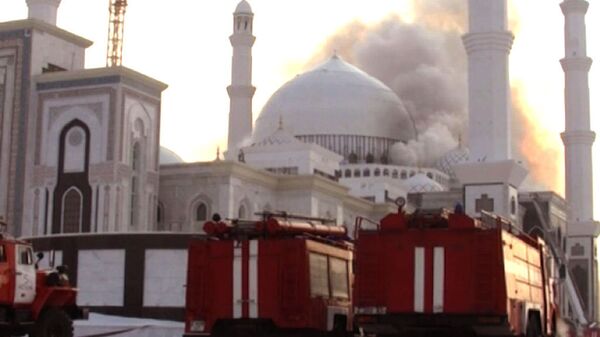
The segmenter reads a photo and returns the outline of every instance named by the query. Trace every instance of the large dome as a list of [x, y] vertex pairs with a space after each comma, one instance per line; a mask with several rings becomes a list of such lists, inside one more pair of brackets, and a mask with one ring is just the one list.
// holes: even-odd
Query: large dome
[[[334, 56], [325, 63], [313, 70], [298, 76], [287, 83], [274, 93], [264, 107], [255, 124], [254, 139], [259, 140], [265, 138], [276, 130], [281, 120], [285, 123], [287, 131], [304, 141], [317, 143], [345, 156], [352, 152], [358, 155], [359, 159], [365, 157], [369, 153], [376, 157], [386, 155], [388, 147], [396, 141], [405, 141], [413, 137], [412, 128], [403, 104], [394, 92], [378, 80], [342, 60], [339, 56]], [[355, 138], [343, 140], [340, 136], [349, 136]]]

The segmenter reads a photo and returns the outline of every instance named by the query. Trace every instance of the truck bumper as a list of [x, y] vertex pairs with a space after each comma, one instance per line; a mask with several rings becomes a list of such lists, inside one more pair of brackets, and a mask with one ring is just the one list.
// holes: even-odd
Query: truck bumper
[[511, 335], [510, 328], [506, 316], [488, 315], [467, 315], [445, 314], [358, 314], [354, 316], [355, 329], [360, 335], [377, 334], [398, 334], [414, 336], [426, 335], [447, 336], [459, 335], [462, 336], [475, 334], [479, 336], [506, 336]]

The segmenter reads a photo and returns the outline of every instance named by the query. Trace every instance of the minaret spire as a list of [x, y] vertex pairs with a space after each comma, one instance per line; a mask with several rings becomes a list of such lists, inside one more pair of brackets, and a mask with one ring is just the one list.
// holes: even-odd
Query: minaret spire
[[593, 221], [593, 189], [592, 146], [596, 135], [590, 128], [590, 99], [588, 81], [588, 76], [593, 60], [587, 56], [585, 15], [589, 5], [586, 0], [564, 0], [560, 6], [565, 17], [565, 56], [560, 62], [565, 74], [565, 131], [561, 135], [565, 148], [566, 199], [568, 204], [567, 219], [567, 255], [571, 271], [574, 276], [588, 319], [592, 321], [600, 321], [600, 310], [598, 268], [599, 261], [595, 252], [598, 250], [598, 238], [600, 234], [600, 223]]
[[57, 13], [61, 0], [26, 0], [29, 9], [28, 14], [29, 19], [37, 19], [45, 22], [52, 25], [56, 25], [57, 19]]
[[234, 17], [233, 33], [230, 37], [230, 41], [233, 48], [231, 85], [227, 89], [230, 99], [227, 159], [232, 159], [236, 157], [243, 142], [251, 137], [252, 131], [252, 99], [256, 88], [252, 84], [252, 47], [256, 38], [252, 35], [253, 28], [253, 13], [250, 6], [246, 0], [242, 0], [237, 6], [233, 15]]

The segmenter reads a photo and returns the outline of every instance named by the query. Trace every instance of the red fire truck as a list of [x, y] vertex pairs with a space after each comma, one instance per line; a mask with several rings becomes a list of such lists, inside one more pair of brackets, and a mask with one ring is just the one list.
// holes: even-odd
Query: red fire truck
[[398, 214], [389, 214], [378, 223], [369, 224], [361, 219], [357, 220], [354, 299], [355, 327], [358, 332], [369, 335], [426, 335], [535, 336], [552, 335], [556, 326], [555, 310], [552, 291], [546, 271], [545, 245], [542, 241], [534, 239], [520, 232], [507, 221], [495, 216], [493, 221], [481, 222], [457, 211], [416, 212], [411, 215], [404, 213], [401, 201]]
[[352, 325], [351, 284], [353, 250], [351, 244], [346, 241], [346, 228], [330, 225], [323, 219], [290, 215], [285, 213], [274, 214], [268, 213], [259, 221], [220, 221], [219, 217], [205, 224], [204, 229], [208, 235], [192, 240], [189, 247], [184, 337], [211, 335], [216, 336], [256, 335], [261, 336], [267, 335], [284, 336], [288, 334], [314, 336], [333, 334], [345, 335]]
[[[31, 245], [24, 241], [17, 240], [5, 234], [0, 234], [0, 336], [18, 336], [26, 334], [35, 337], [73, 337], [72, 319], [83, 317], [83, 312], [76, 305], [77, 290], [69, 285], [65, 267], [61, 266], [53, 270], [37, 270], [37, 262], [35, 262]], [[38, 262], [44, 255], [38, 254]], [[4, 223], [0, 222], [0, 227], [6, 227]]]

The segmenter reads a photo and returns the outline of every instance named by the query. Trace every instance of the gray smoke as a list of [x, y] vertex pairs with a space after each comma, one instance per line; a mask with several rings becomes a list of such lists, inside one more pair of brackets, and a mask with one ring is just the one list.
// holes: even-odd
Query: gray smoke
[[314, 56], [306, 67], [311, 67], [328, 57], [332, 50], [336, 50], [342, 57], [380, 80], [392, 89], [401, 99], [414, 122], [418, 137], [406, 144], [398, 144], [392, 147], [390, 157], [396, 164], [431, 166], [442, 155], [457, 146], [459, 138], [466, 128], [467, 119], [466, 56], [462, 46], [461, 37], [466, 19], [465, 0], [419, 0], [414, 2], [415, 14], [414, 23], [409, 23], [397, 16], [390, 16], [375, 26], [369, 27], [357, 22], [351, 23], [329, 38], [321, 52]]
[[[393, 163], [409, 165], [432, 166], [443, 154], [457, 146], [460, 138], [466, 139], [468, 118], [467, 103], [467, 60], [461, 38], [467, 27], [467, 0], [412, 0], [415, 15], [411, 22], [397, 16], [391, 16], [374, 26], [367, 26], [359, 22], [350, 23], [328, 39], [322, 49], [313, 56], [305, 67], [311, 68], [328, 58], [334, 49], [345, 59], [382, 81], [400, 97], [414, 121], [419, 136], [406, 144], [398, 143], [392, 147], [390, 157]], [[560, 172], [561, 161], [555, 159], [562, 157], [560, 144], [549, 143], [548, 131], [541, 128], [529, 115], [519, 88], [513, 88], [513, 152], [515, 158], [523, 160], [531, 171], [527, 185], [532, 188], [548, 188], [562, 192], [564, 179]], [[509, 23], [511, 29], [518, 30], [517, 16], [511, 13]]]

